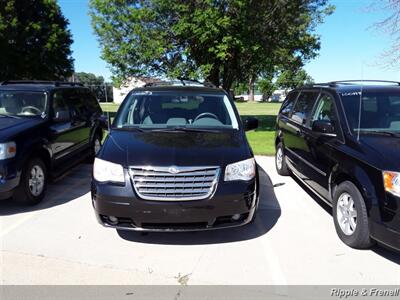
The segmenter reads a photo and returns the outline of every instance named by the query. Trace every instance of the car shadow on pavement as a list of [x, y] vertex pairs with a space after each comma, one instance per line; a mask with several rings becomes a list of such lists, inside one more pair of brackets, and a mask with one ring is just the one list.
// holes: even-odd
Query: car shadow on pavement
[[[374, 246], [370, 249], [362, 250], [359, 251], [368, 251], [370, 250], [388, 260], [400, 265], [400, 252], [397, 251], [389, 248], [383, 245], [378, 244]], [[332, 208], [311, 191], [307, 186], [296, 177], [295, 176], [291, 176], [302, 189], [316, 202], [321, 206], [321, 208], [332, 217]]]
[[45, 198], [39, 204], [31, 206], [15, 203], [10, 199], [0, 200], [0, 216], [12, 215], [34, 211], [42, 210], [64, 204], [76, 199], [86, 194], [90, 191], [90, 185], [92, 164], [80, 164], [70, 170], [61, 178], [59, 178], [55, 181], [48, 184]]
[[255, 219], [253, 223], [240, 227], [205, 231], [191, 232], [171, 232], [163, 233], [157, 232], [145, 233], [121, 230], [117, 230], [119, 236], [128, 241], [153, 244], [189, 245], [204, 244], [212, 244], [225, 243], [248, 240], [262, 236], [272, 229], [277, 222], [281, 214], [281, 210], [274, 191], [274, 186], [266, 172], [259, 166], [260, 186], [260, 199], [259, 208]]

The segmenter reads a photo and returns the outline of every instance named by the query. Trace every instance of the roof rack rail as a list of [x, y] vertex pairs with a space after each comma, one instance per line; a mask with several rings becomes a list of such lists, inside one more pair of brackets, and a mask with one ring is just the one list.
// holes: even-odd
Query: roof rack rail
[[172, 86], [170, 85], [177, 86], [199, 86], [215, 88], [217, 87], [213, 84], [209, 82], [205, 81], [206, 82], [201, 82], [197, 80], [178, 78], [178, 80], [160, 81], [153, 82], [149, 83], [148, 83], [143, 87], [147, 87], [166, 86]]
[[330, 85], [337, 85], [341, 84], [346, 85], [352, 85], [352, 83], [362, 82], [373, 83], [373, 82], [380, 83], [390, 83], [395, 84], [400, 86], [400, 82], [396, 81], [382, 80], [340, 80], [338, 81], [334, 81], [327, 83]]
[[75, 82], [55, 81], [51, 81], [31, 80], [8, 80], [6, 81], [0, 82], [0, 85], [4, 85], [23, 84], [34, 84], [43, 85], [62, 86], [84, 86], [82, 85], [84, 84]]
[[308, 87], [323, 86], [331, 86], [331, 83], [308, 83], [310, 84], [305, 84], [304, 87]]

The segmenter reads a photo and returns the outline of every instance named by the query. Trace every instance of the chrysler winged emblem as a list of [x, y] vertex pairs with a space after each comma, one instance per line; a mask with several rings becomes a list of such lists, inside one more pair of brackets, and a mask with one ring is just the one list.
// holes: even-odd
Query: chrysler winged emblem
[[169, 167], [168, 170], [169, 173], [175, 174], [179, 173], [179, 170], [175, 167]]

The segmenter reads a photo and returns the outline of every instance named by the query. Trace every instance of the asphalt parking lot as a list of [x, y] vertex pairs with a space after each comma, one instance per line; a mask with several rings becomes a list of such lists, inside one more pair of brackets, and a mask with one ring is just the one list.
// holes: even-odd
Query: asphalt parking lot
[[400, 255], [377, 246], [371, 250], [354, 250], [344, 245], [336, 235], [329, 208], [307, 192], [292, 177], [282, 177], [276, 174], [272, 157], [258, 157], [257, 162], [262, 167], [260, 209], [255, 223], [245, 227], [225, 230], [189, 233], [150, 233], [120, 232], [102, 227], [97, 223], [92, 209], [89, 190], [91, 165], [80, 165], [59, 181], [50, 185], [45, 201], [36, 207], [21, 207], [6, 201], [0, 202], [1, 284], [179, 284], [183, 285], [206, 284], [252, 284], [256, 285], [273, 284], [336, 284], [400, 284]]

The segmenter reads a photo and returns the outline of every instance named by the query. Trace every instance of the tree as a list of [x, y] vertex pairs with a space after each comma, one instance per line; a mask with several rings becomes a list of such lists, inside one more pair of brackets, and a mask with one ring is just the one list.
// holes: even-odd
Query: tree
[[258, 89], [262, 92], [263, 98], [262, 96], [263, 101], [265, 101], [269, 99], [277, 88], [277, 86], [273, 80], [273, 76], [269, 75], [270, 76], [266, 76], [259, 79], [257, 83]]
[[249, 0], [142, 0], [138, 1], [112, 0], [90, 0], [92, 23], [102, 47], [102, 56], [110, 65], [117, 84], [130, 76], [154, 76], [203, 78], [217, 85], [229, 90], [235, 82], [249, 82], [254, 84], [260, 73], [267, 72], [276, 65], [284, 65], [290, 62], [300, 67], [304, 61], [313, 58], [319, 49], [319, 37], [313, 33], [316, 25], [320, 23], [326, 15], [332, 12], [332, 7], [326, 4], [328, 0], [271, 0], [267, 1]]
[[62, 14], [60, 8], [55, 0], [9, 0], [5, 1], [0, 1], [0, 47], [1, 51], [0, 60], [0, 80], [19, 79], [47, 79], [52, 80], [59, 79], [63, 79], [72, 74], [73, 68], [73, 61], [70, 47], [72, 43], [71, 34], [67, 28], [68, 22]]
[[91, 73], [82, 72], [78, 72], [73, 75], [75, 81], [81, 83], [87, 87], [91, 89], [91, 91], [95, 94], [97, 99], [101, 102], [112, 102], [113, 100], [112, 86], [110, 83], [106, 83], [103, 76], [96, 76], [95, 74]]
[[375, 24], [376, 29], [390, 35], [389, 36], [392, 38], [392, 44], [391, 48], [385, 51], [382, 56], [382, 65], [389, 67], [398, 67], [400, 64], [400, 0], [383, 0], [385, 1], [380, 1], [371, 7], [375, 9], [378, 4], [385, 12], [389, 11], [390, 15], [380, 22]]
[[104, 78], [101, 76], [96, 76], [95, 74], [91, 73], [82, 72], [78, 72], [74, 74], [74, 77], [75, 81], [79, 82], [85, 85], [100, 85], [104, 84]]
[[310, 75], [309, 76], [305, 70], [300, 68], [301, 69], [289, 70], [285, 70], [281, 72], [277, 78], [276, 82], [276, 86], [281, 89], [289, 90], [293, 89], [298, 88], [305, 85], [306, 84], [311, 84], [315, 81], [313, 79]]

